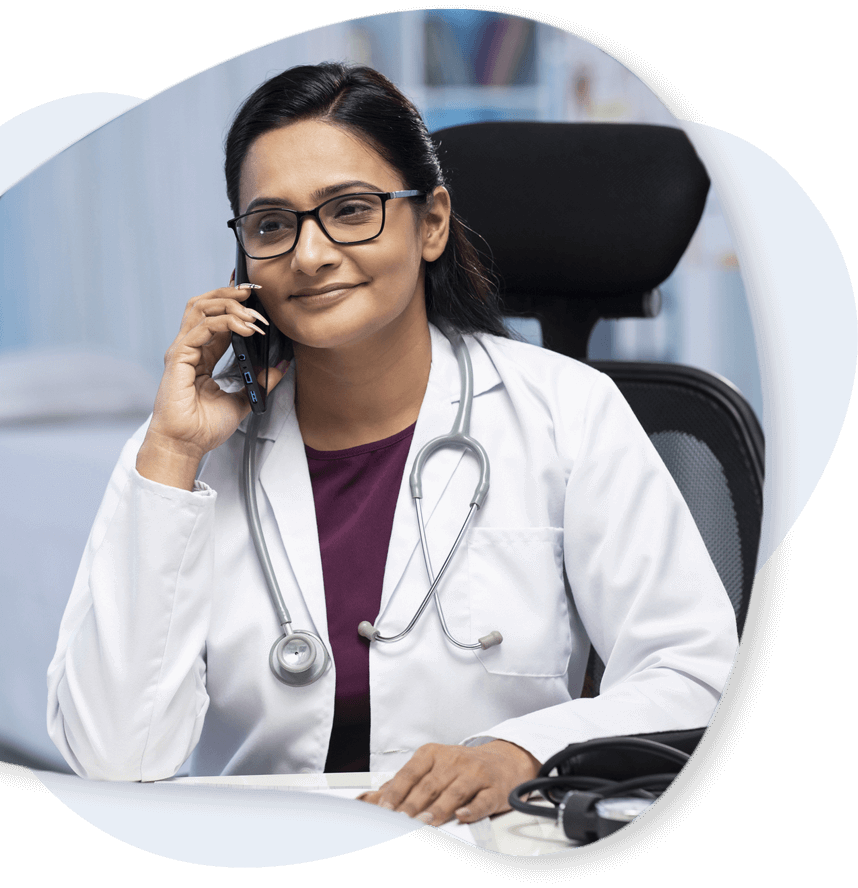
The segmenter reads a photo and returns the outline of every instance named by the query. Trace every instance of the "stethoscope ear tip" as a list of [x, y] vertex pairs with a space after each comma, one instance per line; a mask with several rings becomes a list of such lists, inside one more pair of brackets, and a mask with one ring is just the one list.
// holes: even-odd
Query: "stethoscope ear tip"
[[484, 650], [502, 643], [503, 638], [500, 632], [495, 630], [484, 636], [478, 639], [480, 647]]
[[380, 631], [375, 628], [369, 621], [361, 621], [357, 628], [358, 634], [372, 642], [380, 635]]

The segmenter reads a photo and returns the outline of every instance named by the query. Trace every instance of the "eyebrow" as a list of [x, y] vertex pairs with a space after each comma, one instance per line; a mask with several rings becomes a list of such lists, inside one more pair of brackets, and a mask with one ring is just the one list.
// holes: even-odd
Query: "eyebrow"
[[[375, 184], [359, 180], [353, 180], [318, 189], [312, 193], [311, 199], [318, 204], [323, 202], [328, 198], [343, 192], [366, 191], [383, 193], [381, 189]], [[294, 209], [293, 203], [281, 198], [260, 197], [253, 200], [243, 212], [248, 213], [261, 206], [271, 207], [272, 206]]]

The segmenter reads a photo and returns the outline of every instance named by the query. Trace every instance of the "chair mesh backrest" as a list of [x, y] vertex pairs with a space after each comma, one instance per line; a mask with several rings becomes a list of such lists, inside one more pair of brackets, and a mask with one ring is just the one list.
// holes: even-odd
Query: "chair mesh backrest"
[[595, 366], [612, 377], [626, 398], [674, 478], [687, 503], [734, 608], [738, 627], [742, 630], [755, 573], [762, 515], [763, 457], [760, 425], [740, 393], [724, 382], [699, 370], [672, 365], [595, 362]]
[[[739, 634], [743, 629], [755, 572], [762, 517], [763, 435], [757, 419], [740, 393], [718, 378], [694, 368], [665, 364], [610, 362], [590, 362], [613, 378], [671, 473], [687, 503], [734, 608]], [[598, 695], [605, 666], [592, 647], [581, 696], [590, 697]]]
[[722, 466], [706, 443], [688, 433], [676, 431], [663, 431], [650, 435], [652, 442], [670, 471], [688, 505], [730, 599], [738, 620], [740, 615], [744, 585], [744, 572], [737, 516], [727, 480]]

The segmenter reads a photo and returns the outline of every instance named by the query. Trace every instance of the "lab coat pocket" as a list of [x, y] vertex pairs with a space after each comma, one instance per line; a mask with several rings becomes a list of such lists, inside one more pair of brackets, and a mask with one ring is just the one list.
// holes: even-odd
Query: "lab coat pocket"
[[503, 643], [485, 650], [479, 650], [475, 653], [487, 671], [494, 674], [528, 676], [558, 676], [566, 673], [571, 651], [571, 636], [563, 576], [563, 529], [551, 527], [523, 528], [473, 528], [468, 539], [468, 553], [470, 624], [474, 637], [482, 636], [495, 629], [502, 633]]

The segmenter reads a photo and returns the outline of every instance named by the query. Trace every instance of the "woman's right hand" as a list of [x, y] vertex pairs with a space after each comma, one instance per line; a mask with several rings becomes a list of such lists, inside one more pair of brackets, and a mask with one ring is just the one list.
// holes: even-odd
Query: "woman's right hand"
[[[224, 392], [212, 378], [215, 366], [227, 349], [233, 332], [248, 337], [256, 333], [264, 334], [267, 321], [257, 312], [242, 304], [253, 290], [247, 285], [220, 288], [191, 299], [186, 306], [179, 333], [165, 354], [165, 368], [156, 397], [152, 420], [137, 458], [137, 470], [143, 476], [162, 483], [191, 490], [201, 458], [228, 439], [251, 408], [243, 388], [235, 392]], [[268, 392], [281, 380], [283, 371], [270, 367], [268, 374]]]

